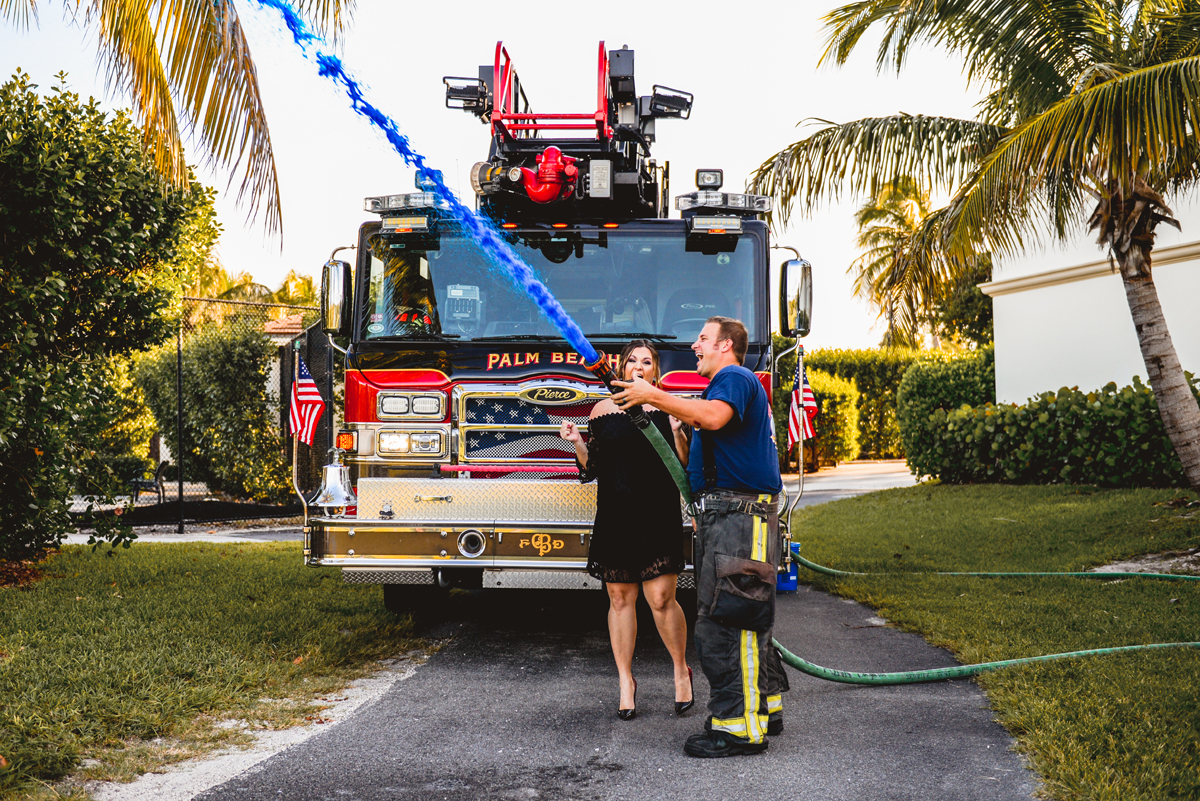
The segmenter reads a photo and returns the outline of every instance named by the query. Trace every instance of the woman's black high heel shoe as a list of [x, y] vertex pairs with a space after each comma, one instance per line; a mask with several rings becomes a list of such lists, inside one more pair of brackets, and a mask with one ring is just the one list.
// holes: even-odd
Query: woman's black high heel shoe
[[635, 719], [636, 715], [636, 700], [637, 684], [636, 679], [633, 679], [634, 689], [634, 707], [627, 709], [618, 708], [618, 718], [626, 721]]
[[692, 690], [692, 699], [685, 702], [675, 701], [675, 712], [677, 716], [681, 715], [694, 706], [694, 680], [692, 670], [689, 665], [688, 669], [689, 677], [689, 684]]

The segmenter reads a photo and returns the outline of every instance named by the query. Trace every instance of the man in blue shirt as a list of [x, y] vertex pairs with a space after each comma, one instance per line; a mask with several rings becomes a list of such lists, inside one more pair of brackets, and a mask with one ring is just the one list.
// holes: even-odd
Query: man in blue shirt
[[700, 399], [681, 399], [640, 380], [614, 383], [625, 388], [612, 397], [619, 408], [648, 403], [694, 426], [687, 470], [695, 502], [692, 512], [697, 526], [695, 554], [698, 612], [695, 636], [700, 663], [710, 684], [709, 718], [704, 732], [689, 737], [683, 750], [691, 757], [720, 757], [759, 753], [767, 749], [766, 735], [782, 733], [782, 692], [788, 688], [777, 653], [771, 646], [777, 565], [782, 554], [775, 495], [782, 489], [769, 400], [756, 374], [742, 366], [749, 336], [742, 322], [724, 317], [709, 318], [692, 347], [698, 358], [697, 373], [711, 380]]

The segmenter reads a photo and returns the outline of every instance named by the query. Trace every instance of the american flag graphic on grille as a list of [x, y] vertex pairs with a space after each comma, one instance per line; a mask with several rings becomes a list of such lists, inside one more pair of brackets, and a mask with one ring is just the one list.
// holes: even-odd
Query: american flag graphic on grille
[[497, 425], [551, 425], [558, 426], [566, 420], [579, 425], [586, 425], [590, 411], [595, 401], [555, 406], [534, 404], [517, 397], [466, 397], [463, 422], [470, 424]]
[[554, 433], [548, 432], [476, 430], [463, 433], [467, 439], [466, 458], [476, 460], [509, 459], [550, 460], [562, 459], [573, 461], [575, 456], [574, 446]]

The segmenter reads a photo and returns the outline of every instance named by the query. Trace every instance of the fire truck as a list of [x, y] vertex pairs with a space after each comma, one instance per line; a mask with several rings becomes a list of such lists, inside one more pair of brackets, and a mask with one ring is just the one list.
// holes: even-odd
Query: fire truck
[[[590, 409], [608, 393], [533, 301], [485, 255], [418, 173], [417, 192], [365, 198], [364, 210], [374, 216], [359, 227], [355, 264], [331, 258], [322, 271], [322, 328], [345, 357], [344, 421], [320, 491], [306, 501], [304, 555], [308, 565], [340, 567], [347, 582], [382, 584], [388, 608], [403, 609], [416, 595], [448, 588], [600, 588], [585, 570], [595, 506], [595, 484], [580, 484], [572, 445], [557, 436], [563, 420], [587, 430]], [[489, 220], [615, 369], [618, 352], [632, 339], [650, 339], [661, 353], [661, 388], [692, 397], [704, 389], [691, 346], [708, 317], [720, 315], [741, 319], [751, 334], [745, 363], [771, 392], [774, 363], [771, 340], [770, 197], [724, 191], [721, 169], [696, 171], [696, 190], [674, 198], [679, 217], [669, 217], [669, 165], [650, 158], [660, 121], [689, 119], [693, 95], [661, 85], [640, 96], [635, 87], [633, 49], [607, 50], [599, 44], [595, 111], [559, 113], [533, 112], [503, 42], [474, 78], [445, 77], [446, 105], [474, 115], [490, 127], [490, 152], [469, 173], [478, 213]], [[806, 335], [811, 306], [810, 267], [798, 255], [782, 264], [777, 298], [783, 335]], [[691, 554], [691, 526], [680, 532]]]

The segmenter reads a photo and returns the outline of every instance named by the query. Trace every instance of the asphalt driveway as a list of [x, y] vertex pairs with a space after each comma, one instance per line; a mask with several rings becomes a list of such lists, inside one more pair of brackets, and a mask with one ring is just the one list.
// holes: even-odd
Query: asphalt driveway
[[[192, 765], [184, 782], [148, 776], [133, 785], [105, 787], [97, 796], [107, 801], [149, 798], [265, 799], [637, 799], [747, 798], [842, 799], [1030, 799], [1038, 786], [1007, 733], [994, 720], [982, 691], [970, 680], [892, 687], [859, 687], [826, 682], [788, 670], [792, 689], [785, 697], [785, 730], [762, 755], [721, 760], [694, 760], [682, 755], [683, 740], [702, 726], [705, 714], [700, 704], [684, 717], [674, 717], [670, 661], [643, 606], [634, 671], [639, 678], [638, 718], [627, 723], [616, 719], [616, 678], [606, 632], [606, 598], [599, 592], [481, 590], [455, 593], [446, 609], [416, 615], [420, 633], [445, 643], [424, 665], [383, 677], [377, 694], [340, 720], [273, 754], [264, 753], [232, 769], [216, 769], [220, 759]], [[793, 651], [820, 665], [852, 671], [885, 672], [954, 665], [952, 657], [915, 636], [894, 630], [865, 606], [804, 587], [780, 598], [775, 636]], [[916, 483], [901, 462], [853, 463], [805, 478], [804, 505]], [[273, 531], [189, 531], [187, 538], [292, 538], [286, 526]], [[708, 688], [697, 669], [696, 694], [702, 705]], [[686, 610], [695, 595], [680, 597]]]

